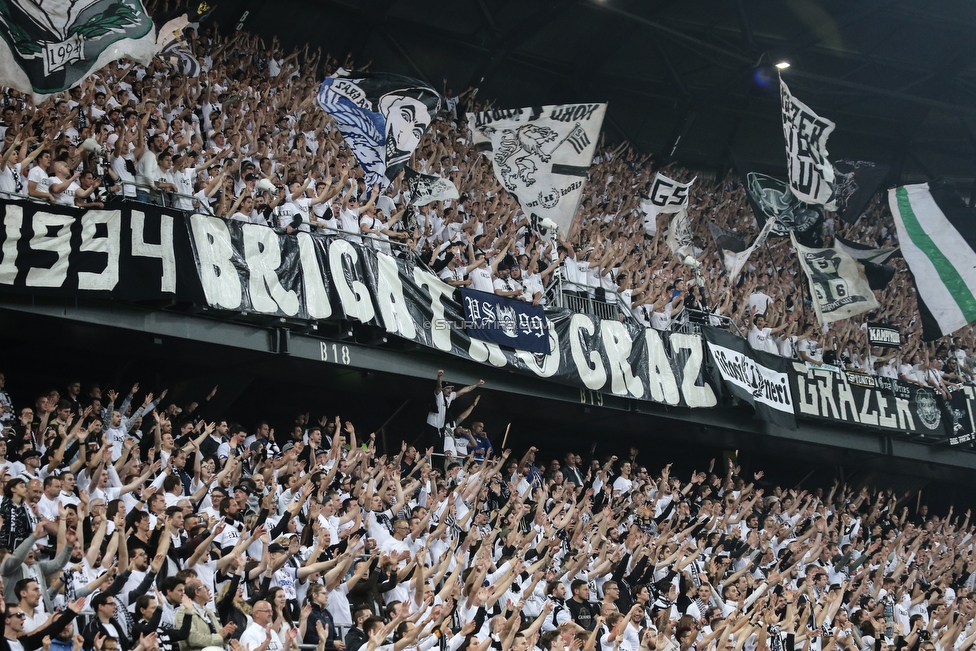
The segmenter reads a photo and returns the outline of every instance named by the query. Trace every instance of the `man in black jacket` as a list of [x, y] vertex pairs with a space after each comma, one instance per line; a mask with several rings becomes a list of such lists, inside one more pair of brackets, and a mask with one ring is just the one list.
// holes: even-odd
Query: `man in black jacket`
[[372, 611], [368, 608], [358, 608], [354, 614], [354, 619], [355, 625], [348, 630], [344, 640], [347, 651], [357, 651], [368, 642], [368, 635], [365, 630], [364, 622], [372, 617]]
[[121, 651], [130, 651], [132, 643], [125, 633], [125, 629], [116, 618], [118, 603], [114, 594], [102, 592], [95, 595], [91, 600], [91, 607], [95, 614], [82, 629], [81, 634], [85, 638], [86, 646], [93, 647], [96, 636], [103, 636], [117, 640]]
[[23, 628], [26, 615], [20, 608], [18, 604], [8, 603], [4, 605], [4, 622], [5, 628], [4, 635], [0, 642], [0, 651], [35, 651], [43, 646], [43, 637], [48, 636], [54, 636], [65, 628], [74, 619], [84, 606], [85, 599], [81, 598], [69, 604], [69, 609], [56, 615], [49, 623], [25, 635]]

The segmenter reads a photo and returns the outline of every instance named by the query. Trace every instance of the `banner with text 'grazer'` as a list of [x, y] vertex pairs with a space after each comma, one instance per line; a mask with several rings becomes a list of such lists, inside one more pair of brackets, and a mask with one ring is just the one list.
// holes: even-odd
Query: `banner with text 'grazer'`
[[896, 431], [943, 440], [947, 434], [944, 415], [945, 411], [942, 398], [932, 390], [895, 379], [845, 372], [835, 367], [814, 367], [794, 362], [791, 376], [798, 418], [822, 419], [852, 426]]

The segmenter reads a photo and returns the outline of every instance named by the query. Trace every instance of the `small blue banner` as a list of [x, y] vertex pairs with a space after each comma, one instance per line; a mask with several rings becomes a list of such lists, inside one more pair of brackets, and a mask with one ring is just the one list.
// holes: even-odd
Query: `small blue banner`
[[465, 319], [465, 330], [470, 337], [507, 347], [534, 353], [549, 354], [551, 349], [545, 313], [541, 306], [485, 292], [461, 288]]

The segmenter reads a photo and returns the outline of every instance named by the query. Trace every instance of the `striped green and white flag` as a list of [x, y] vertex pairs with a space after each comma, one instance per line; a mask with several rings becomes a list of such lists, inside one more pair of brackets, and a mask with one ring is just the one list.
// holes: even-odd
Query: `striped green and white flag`
[[976, 320], [976, 211], [966, 206], [949, 181], [939, 180], [923, 184], [909, 185], [889, 190], [889, 203], [895, 220], [901, 251], [915, 279], [919, 309], [923, 327], [923, 339], [930, 341], [951, 333]]

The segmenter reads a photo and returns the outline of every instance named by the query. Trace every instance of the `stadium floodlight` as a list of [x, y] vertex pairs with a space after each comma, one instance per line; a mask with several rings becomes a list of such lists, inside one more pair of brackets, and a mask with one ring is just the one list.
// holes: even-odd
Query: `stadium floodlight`
[[784, 70], [789, 68], [791, 64], [789, 62], [785, 61], [781, 61], [777, 63], [776, 62], [775, 67], [780, 70]]

